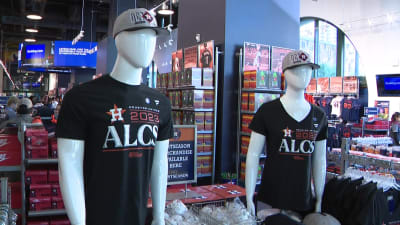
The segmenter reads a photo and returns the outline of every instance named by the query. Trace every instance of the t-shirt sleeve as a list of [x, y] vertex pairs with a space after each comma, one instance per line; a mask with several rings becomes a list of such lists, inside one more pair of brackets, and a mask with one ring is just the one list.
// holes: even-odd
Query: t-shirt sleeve
[[59, 115], [57, 122], [56, 131], [56, 136], [59, 138], [66, 138], [73, 139], [84, 140], [86, 136], [86, 130], [88, 122], [86, 116], [87, 113], [82, 105], [79, 98], [75, 92], [75, 90], [70, 90], [65, 96], [63, 100]]
[[325, 113], [322, 114], [321, 122], [320, 124], [321, 128], [316, 139], [316, 141], [319, 141], [327, 139], [328, 135], [328, 124], [327, 117]]
[[263, 108], [265, 107], [261, 106], [257, 111], [249, 126], [249, 127], [252, 131], [256, 132], [265, 136], [267, 135], [267, 132], [265, 127], [264, 118], [265, 116], [263, 112], [264, 112]]
[[167, 104], [165, 112], [162, 113], [165, 115], [160, 115], [161, 118], [161, 116], [165, 119], [160, 120], [160, 126], [158, 132], [157, 141], [163, 141], [169, 139], [173, 137], [173, 121], [172, 117], [171, 106], [169, 101], [167, 101]]

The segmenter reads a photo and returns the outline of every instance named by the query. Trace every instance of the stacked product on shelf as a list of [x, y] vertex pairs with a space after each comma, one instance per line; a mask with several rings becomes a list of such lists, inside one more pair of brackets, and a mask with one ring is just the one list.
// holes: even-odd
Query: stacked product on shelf
[[[27, 190], [27, 197], [29, 214], [28, 225], [46, 224], [55, 225], [70, 224], [67, 218], [49, 218], [53, 215], [50, 211], [54, 210], [64, 210], [64, 205], [60, 189], [59, 180], [59, 175], [57, 167], [57, 142], [56, 138], [48, 138], [48, 132], [42, 127], [35, 127], [26, 129], [25, 136], [25, 155], [27, 163], [27, 168], [25, 172], [25, 182]], [[30, 215], [35, 212], [42, 213], [38, 215], [39, 219], [30, 218]], [[65, 214], [65, 212], [60, 212], [56, 215]]]
[[173, 120], [175, 125], [195, 125], [197, 128], [197, 177], [208, 177], [212, 176], [213, 166], [214, 134], [216, 90], [214, 86], [217, 80], [214, 70], [214, 41], [208, 41], [208, 42], [182, 49], [172, 53], [172, 62], [173, 60], [172, 72], [157, 75], [157, 87], [159, 91], [166, 94], [169, 98], [171, 103]]

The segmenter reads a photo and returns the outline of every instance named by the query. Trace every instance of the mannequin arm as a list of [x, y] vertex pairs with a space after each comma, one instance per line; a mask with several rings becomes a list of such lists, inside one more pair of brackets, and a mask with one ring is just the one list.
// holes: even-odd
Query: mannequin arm
[[152, 225], [164, 225], [165, 223], [164, 218], [164, 214], [166, 198], [166, 194], [168, 171], [168, 154], [169, 140], [162, 141], [157, 141], [154, 152], [153, 164], [151, 174], [151, 193], [153, 212], [153, 218]]
[[321, 212], [321, 206], [323, 193], [324, 189], [326, 174], [326, 140], [322, 140], [320, 141], [316, 141], [315, 146], [315, 150], [313, 154], [312, 162], [314, 186], [315, 187], [316, 199], [315, 212]]
[[59, 168], [59, 176], [60, 188], [62, 193], [63, 199], [67, 213], [72, 225], [85, 225], [86, 223], [85, 199], [84, 188], [83, 168], [84, 150], [84, 141], [72, 139], [58, 138], [57, 140], [58, 146]]
[[256, 184], [258, 172], [259, 160], [260, 155], [263, 150], [265, 142], [265, 136], [253, 131], [251, 134], [251, 136], [246, 159], [245, 183], [246, 190], [247, 210], [253, 215], [255, 215], [255, 208], [253, 200]]

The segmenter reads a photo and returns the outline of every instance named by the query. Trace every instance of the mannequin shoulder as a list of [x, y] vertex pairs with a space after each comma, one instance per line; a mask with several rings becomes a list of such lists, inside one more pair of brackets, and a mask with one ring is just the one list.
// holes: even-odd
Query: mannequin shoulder
[[166, 105], [164, 104], [170, 105], [170, 101], [168, 97], [164, 94], [163, 94], [156, 89], [155, 88], [151, 88], [146, 86], [141, 86], [143, 87], [142, 89], [146, 95], [148, 95], [156, 99], [157, 100], [159, 100], [160, 104]]
[[279, 109], [281, 102], [280, 104], [280, 100], [278, 97], [277, 99], [267, 102], [261, 105], [262, 106], [258, 109], [264, 112], [274, 111], [278, 109]]

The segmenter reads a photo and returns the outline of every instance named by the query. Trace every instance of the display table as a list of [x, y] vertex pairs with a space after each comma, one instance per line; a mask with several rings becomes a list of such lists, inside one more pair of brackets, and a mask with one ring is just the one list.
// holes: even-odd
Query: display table
[[[232, 199], [238, 197], [242, 197], [246, 195], [245, 189], [237, 185], [231, 184], [217, 184], [215, 185], [197, 186], [188, 188], [187, 192], [194, 192], [198, 194], [194, 197], [190, 197], [179, 199], [185, 204], [190, 204], [208, 202]], [[177, 189], [178, 188], [167, 188], [167, 194], [180, 193], [180, 192], [184, 194], [185, 190], [181, 188]], [[152, 208], [152, 202], [150, 197], [148, 200], [148, 208]], [[174, 200], [170, 200], [165, 203], [168, 204]]]

